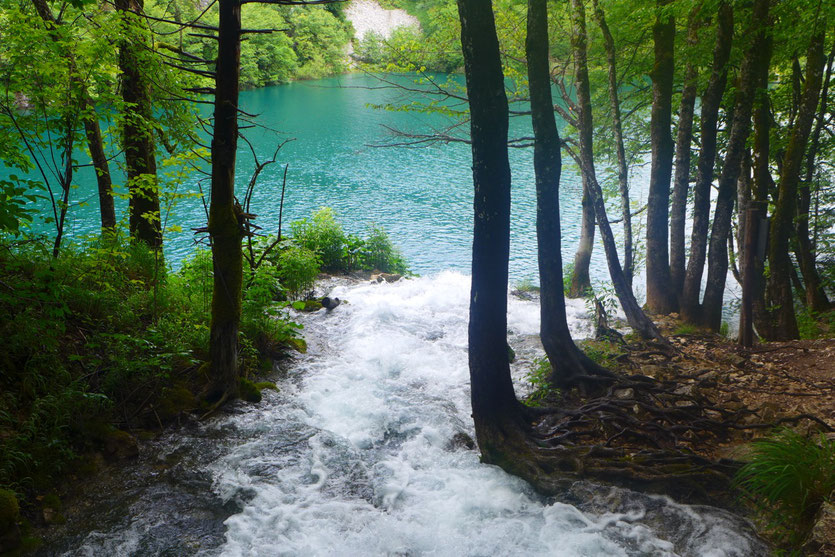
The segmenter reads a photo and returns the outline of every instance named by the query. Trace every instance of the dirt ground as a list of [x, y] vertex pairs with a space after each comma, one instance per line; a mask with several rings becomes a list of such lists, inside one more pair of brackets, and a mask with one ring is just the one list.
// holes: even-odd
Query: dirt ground
[[[835, 440], [835, 338], [754, 344], [751, 349], [745, 349], [719, 335], [707, 334], [673, 335], [676, 323], [671, 319], [669, 323], [659, 323], [680, 354], [671, 357], [661, 353], [636, 354], [626, 360], [632, 365], [645, 361], [636, 371], [661, 379], [689, 378], [683, 381], [698, 389], [718, 406], [729, 409], [747, 409], [755, 412], [744, 419], [749, 424], [783, 424], [805, 433], [814, 433], [828, 430], [827, 437]], [[773, 432], [773, 425], [735, 432], [729, 439], [717, 440], [697, 451], [713, 459], [725, 457], [744, 460], [748, 444], [753, 438]], [[808, 554], [835, 557], [835, 512], [830, 504], [816, 527], [814, 549]]]

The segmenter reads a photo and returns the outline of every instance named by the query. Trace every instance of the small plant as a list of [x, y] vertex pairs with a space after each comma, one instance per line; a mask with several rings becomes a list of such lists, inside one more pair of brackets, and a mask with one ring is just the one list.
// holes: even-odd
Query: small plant
[[587, 339], [579, 342], [584, 353], [594, 362], [605, 367], [611, 367], [612, 360], [620, 354], [620, 352], [616, 345], [605, 341]]
[[723, 321], [720, 326], [719, 334], [724, 337], [728, 337], [729, 335], [729, 323], [724, 321]]
[[540, 292], [540, 287], [535, 285], [530, 278], [525, 278], [515, 285], [515, 289], [520, 292], [528, 293], [531, 292]]
[[406, 263], [399, 251], [394, 245], [386, 232], [383, 228], [376, 226], [372, 226], [369, 230], [368, 236], [364, 243], [360, 252], [360, 265], [363, 269], [370, 270], [376, 270], [387, 273], [392, 273], [405, 274], [408, 270]]
[[800, 339], [810, 339], [817, 338], [821, 332], [816, 314], [807, 308], [805, 307], [796, 312], [796, 316], [799, 334]]
[[778, 540], [792, 547], [800, 547], [810, 533], [821, 506], [832, 499], [835, 488], [835, 441], [828, 440], [822, 433], [817, 439], [806, 437], [788, 429], [777, 431], [774, 436], [754, 441], [751, 461], [740, 469], [735, 479], [735, 484], [755, 505], [767, 521], [767, 525]]
[[529, 407], [540, 407], [544, 401], [559, 394], [559, 390], [551, 384], [550, 379], [552, 372], [552, 368], [547, 358], [543, 357], [533, 360], [534, 367], [528, 374], [526, 379], [533, 389], [531, 393], [523, 400], [523, 404]]
[[570, 294], [572, 278], [574, 270], [574, 262], [568, 262], [563, 267], [563, 291], [565, 296], [569, 296]]
[[321, 265], [320, 259], [316, 252], [294, 244], [289, 244], [280, 251], [278, 258], [278, 277], [287, 293], [289, 299], [299, 299], [312, 290]]

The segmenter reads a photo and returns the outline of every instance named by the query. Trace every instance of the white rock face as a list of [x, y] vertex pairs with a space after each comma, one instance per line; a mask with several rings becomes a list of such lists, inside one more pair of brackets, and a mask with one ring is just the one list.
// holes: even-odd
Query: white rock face
[[352, 0], [345, 11], [345, 16], [352, 24], [355, 30], [355, 38], [360, 41], [369, 31], [373, 31], [385, 38], [389, 38], [394, 30], [399, 27], [408, 26], [419, 27], [418, 19], [401, 9], [388, 10], [379, 5], [375, 0]]

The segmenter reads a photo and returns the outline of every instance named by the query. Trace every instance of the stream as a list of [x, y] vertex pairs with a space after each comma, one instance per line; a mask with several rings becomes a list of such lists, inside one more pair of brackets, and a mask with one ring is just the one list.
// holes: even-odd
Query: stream
[[[144, 444], [138, 462], [116, 468], [86, 488], [85, 506], [73, 512], [38, 554], [80, 556], [126, 555], [323, 556], [486, 556], [511, 555], [588, 556], [756, 556], [769, 554], [745, 520], [717, 508], [676, 504], [671, 499], [579, 482], [561, 498], [541, 498], [524, 482], [493, 466], [480, 464], [478, 452], [465, 446], [472, 436], [466, 344], [469, 276], [450, 271], [392, 284], [330, 282], [325, 292], [347, 301], [333, 310], [301, 315], [309, 351], [277, 364], [275, 375], [280, 391], [265, 390], [260, 404], [234, 403], [226, 413], [200, 423], [192, 421]], [[539, 323], [538, 303], [509, 298], [509, 341], [518, 354], [513, 373], [519, 394], [526, 392], [525, 371], [541, 352], [536, 339]], [[569, 301], [569, 319], [575, 339], [590, 335], [589, 319], [583, 302]]]

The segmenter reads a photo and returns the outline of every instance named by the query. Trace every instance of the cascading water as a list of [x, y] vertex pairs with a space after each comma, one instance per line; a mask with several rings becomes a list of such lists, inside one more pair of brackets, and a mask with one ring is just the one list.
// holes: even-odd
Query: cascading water
[[[156, 442], [128, 476], [111, 484], [125, 486], [117, 493], [108, 493], [91, 512], [86, 532], [67, 536], [44, 553], [76, 555], [340, 555], [434, 555], [467, 556], [522, 555], [633, 555], [754, 556], [768, 553], [743, 520], [719, 509], [678, 505], [666, 498], [580, 483], [560, 502], [540, 497], [523, 482], [479, 461], [478, 452], [465, 446], [472, 431], [469, 406], [466, 331], [469, 278], [449, 271], [436, 276], [385, 284], [340, 285], [331, 293], [348, 302], [329, 312], [325, 310], [302, 316], [310, 349], [282, 372], [278, 393], [266, 391], [262, 403], [233, 405], [232, 414], [170, 434]], [[532, 340], [538, 328], [538, 305], [511, 298], [509, 310], [510, 337], [523, 361], [537, 351]], [[569, 306], [569, 318], [579, 337], [587, 325], [583, 306]]]

